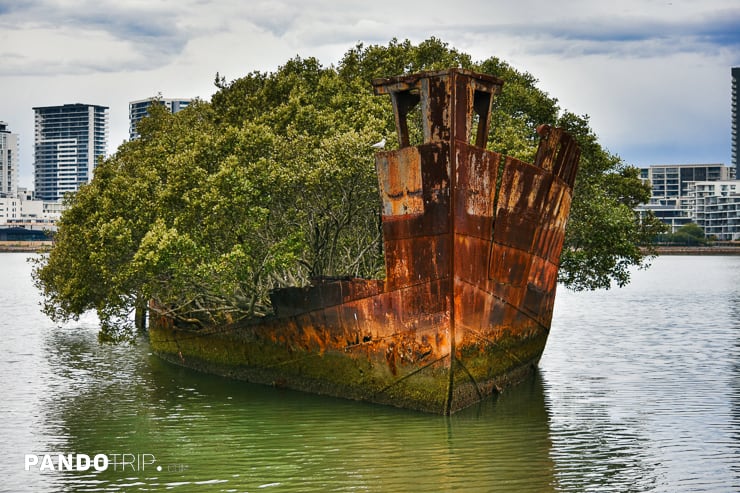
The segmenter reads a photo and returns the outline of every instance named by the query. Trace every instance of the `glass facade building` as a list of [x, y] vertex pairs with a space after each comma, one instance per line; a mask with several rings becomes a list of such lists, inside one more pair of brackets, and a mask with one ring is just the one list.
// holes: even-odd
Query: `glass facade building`
[[129, 102], [129, 136], [130, 140], [134, 140], [138, 138], [139, 134], [137, 130], [137, 125], [141, 119], [148, 115], [148, 109], [150, 105], [156, 102], [165, 106], [173, 114], [178, 112], [186, 107], [191, 103], [191, 99], [166, 99], [155, 97]]
[[740, 67], [734, 67], [731, 69], [732, 81], [732, 142], [731, 159], [736, 171], [740, 162]]
[[45, 201], [57, 201], [63, 198], [64, 194], [77, 191], [80, 185], [91, 181], [98, 158], [104, 157], [107, 151], [108, 125], [108, 107], [76, 103], [59, 106], [35, 107], [34, 180], [36, 198]]

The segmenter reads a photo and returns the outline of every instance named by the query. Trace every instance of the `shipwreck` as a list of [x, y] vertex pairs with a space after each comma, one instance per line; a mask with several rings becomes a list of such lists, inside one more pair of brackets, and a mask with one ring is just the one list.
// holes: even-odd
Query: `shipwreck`
[[[501, 91], [503, 80], [459, 69], [373, 80], [374, 93], [391, 97], [400, 149], [378, 152], [375, 157], [381, 198], [386, 278], [382, 280], [354, 279], [318, 280], [310, 286], [281, 289], [272, 294], [273, 315], [241, 325], [196, 330], [178, 326], [171, 318], [153, 317], [150, 330], [151, 348], [163, 358], [181, 365], [253, 382], [442, 414], [452, 414], [526, 377], [537, 366], [549, 333], [557, 284], [558, 266], [580, 153], [578, 145], [565, 130], [544, 125], [538, 128], [540, 141], [534, 165], [486, 150], [493, 99]], [[413, 111], [420, 111], [423, 143], [411, 146], [408, 122]]]

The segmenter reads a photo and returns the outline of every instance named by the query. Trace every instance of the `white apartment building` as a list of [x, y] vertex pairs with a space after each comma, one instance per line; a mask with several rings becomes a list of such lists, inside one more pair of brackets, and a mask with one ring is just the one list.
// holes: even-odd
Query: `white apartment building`
[[56, 231], [56, 221], [61, 217], [62, 204], [59, 202], [51, 202], [36, 200], [30, 200], [22, 196], [17, 197], [0, 197], [0, 228], [13, 227], [18, 227], [30, 230], [45, 230]]
[[11, 133], [6, 122], [0, 121], [0, 197], [15, 197], [18, 192], [19, 143], [18, 135]]
[[699, 181], [725, 181], [735, 179], [735, 169], [722, 164], [676, 164], [672, 165], [652, 165], [648, 168], [643, 169], [642, 178], [648, 180], [652, 189], [652, 197], [656, 199], [682, 199], [687, 197], [689, 192], [689, 183]]
[[694, 222], [703, 228], [706, 237], [713, 237], [725, 241], [740, 240], [740, 182], [736, 180], [729, 181], [704, 181], [690, 183], [689, 194], [692, 205]]
[[[709, 189], [703, 189], [698, 197], [692, 187], [694, 183], [733, 183], [735, 176], [735, 168], [720, 164], [679, 164], [675, 165], [652, 165], [641, 170], [641, 178], [651, 186], [651, 198], [649, 203], [638, 206], [637, 211], [643, 213], [651, 211], [662, 221], [670, 226], [670, 231], [674, 232], [683, 225], [692, 222], [698, 222], [696, 216], [697, 198], [710, 195]], [[712, 188], [711, 193], [716, 191]]]

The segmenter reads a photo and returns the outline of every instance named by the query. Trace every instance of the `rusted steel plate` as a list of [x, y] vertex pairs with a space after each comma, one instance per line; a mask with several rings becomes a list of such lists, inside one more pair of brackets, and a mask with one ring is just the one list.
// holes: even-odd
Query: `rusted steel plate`
[[554, 128], [548, 125], [542, 125], [537, 129], [541, 139], [535, 159], [535, 165], [549, 171], [562, 180], [571, 188], [574, 186], [575, 178], [580, 157], [580, 149], [575, 139], [564, 130], [559, 128]]
[[455, 159], [457, 172], [455, 182], [456, 212], [455, 223], [455, 232], [459, 234], [467, 234], [489, 242], [492, 234], [497, 175], [501, 157], [499, 154], [468, 146], [457, 146]]
[[[421, 170], [422, 200], [424, 206], [420, 209], [424, 214], [383, 215], [383, 225], [384, 241], [449, 233], [449, 176], [447, 168], [449, 157], [449, 147], [445, 145], [424, 145], [417, 147], [419, 153], [406, 153], [405, 149], [380, 153], [376, 158], [376, 168], [386, 167], [383, 163], [389, 159], [388, 154], [400, 153], [406, 159], [421, 159], [419, 164], [406, 164], [407, 167], [419, 166]], [[385, 186], [379, 180], [381, 189]], [[386, 200], [383, 193], [381, 197], [384, 202]], [[394, 208], [384, 206], [383, 210]]]
[[382, 213], [384, 217], [424, 214], [424, 204], [422, 193], [421, 161], [418, 149], [414, 147], [408, 147], [396, 152], [379, 153], [376, 159], [376, 170], [378, 175], [383, 209]]

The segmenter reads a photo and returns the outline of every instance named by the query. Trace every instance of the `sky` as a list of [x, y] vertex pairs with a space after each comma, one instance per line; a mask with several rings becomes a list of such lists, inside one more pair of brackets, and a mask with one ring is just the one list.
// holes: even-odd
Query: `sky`
[[591, 125], [603, 146], [629, 164], [642, 167], [654, 164], [711, 163], [731, 164], [731, 67], [740, 65], [740, 3], [736, 0], [517, 0], [397, 1], [275, 0], [0, 0], [0, 117], [21, 140], [20, 185], [33, 189], [33, 107], [78, 103], [102, 105], [110, 108], [109, 154], [128, 138], [128, 102], [161, 94], [165, 98], [200, 98], [208, 101], [215, 90], [213, 82], [217, 72], [230, 81], [254, 71], [272, 72], [294, 56], [317, 57], [324, 66], [334, 65], [357, 43], [386, 45], [393, 37], [417, 43], [433, 36], [480, 61], [493, 55], [538, 78], [538, 87], [557, 99], [562, 109], [590, 117]]

